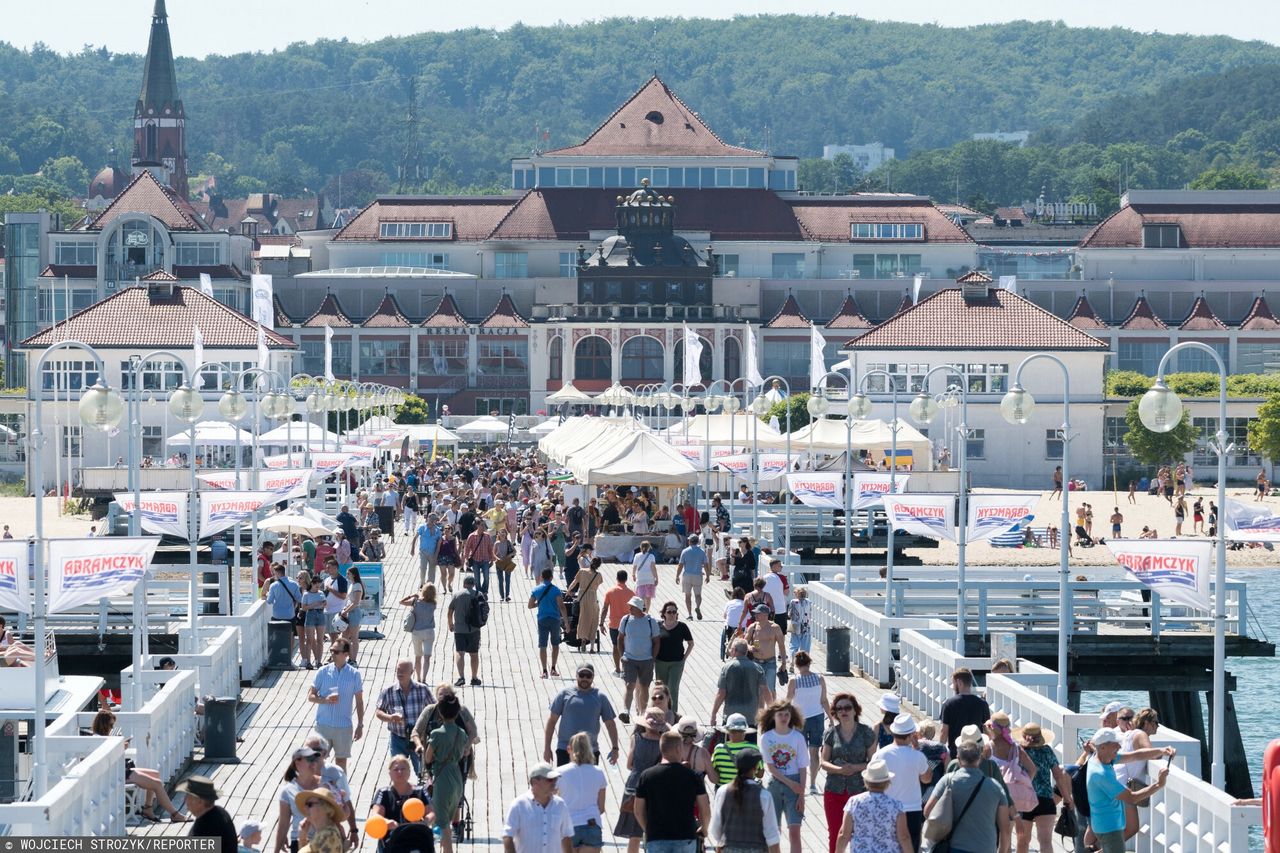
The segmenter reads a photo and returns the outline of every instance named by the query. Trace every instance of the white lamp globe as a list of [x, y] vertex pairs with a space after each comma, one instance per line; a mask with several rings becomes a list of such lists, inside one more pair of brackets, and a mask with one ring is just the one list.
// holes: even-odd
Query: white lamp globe
[[806, 408], [811, 418], [817, 419], [822, 417], [828, 411], [829, 405], [825, 397], [821, 395], [815, 395], [810, 397], [806, 404]]
[[772, 408], [772, 404], [764, 394], [760, 394], [751, 402], [751, 409], [757, 416], [762, 417]]
[[316, 414], [324, 411], [324, 403], [322, 394], [318, 392], [313, 391], [305, 398], [305, 406], [308, 412], [312, 414]]
[[932, 421], [938, 412], [938, 405], [928, 394], [921, 392], [911, 402], [908, 409], [909, 414], [917, 423], [927, 423]]
[[702, 402], [705, 409], [709, 414], [714, 413], [720, 409], [721, 403], [721, 399], [718, 395], [712, 394], [708, 394], [703, 398]]
[[1143, 425], [1152, 432], [1165, 433], [1172, 431], [1181, 421], [1184, 406], [1177, 395], [1168, 388], [1162, 380], [1158, 380], [1155, 385], [1139, 400], [1139, 416]]
[[724, 411], [730, 414], [734, 414], [741, 409], [741, 401], [736, 397], [732, 396], [724, 397], [723, 404]]
[[851, 396], [847, 404], [847, 410], [850, 417], [856, 420], [863, 420], [869, 418], [872, 412], [873, 404], [865, 393], [859, 392]]
[[243, 394], [235, 389], [225, 392], [220, 398], [217, 405], [220, 416], [225, 420], [233, 423], [239, 421], [245, 417], [248, 411], [248, 403]]
[[1036, 404], [1032, 395], [1024, 390], [1021, 386], [1016, 386], [1002, 397], [1000, 408], [1002, 416], [1009, 424], [1024, 425], [1029, 423]]
[[120, 422], [124, 413], [124, 402], [119, 394], [106, 386], [100, 380], [84, 392], [78, 404], [79, 415], [83, 424], [99, 431], [106, 432], [116, 427]]
[[695, 401], [693, 397], [686, 394], [681, 400], [681, 406], [686, 414], [692, 411], [695, 405]]
[[185, 383], [171, 394], [168, 404], [169, 411], [177, 420], [187, 423], [195, 423], [203, 414], [204, 402], [200, 394], [189, 385]]

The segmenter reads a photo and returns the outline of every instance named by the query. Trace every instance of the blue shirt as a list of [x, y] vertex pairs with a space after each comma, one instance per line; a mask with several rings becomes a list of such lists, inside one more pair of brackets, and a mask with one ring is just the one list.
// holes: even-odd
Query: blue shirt
[[537, 602], [537, 617], [539, 621], [546, 619], [560, 619], [559, 601], [563, 596], [563, 592], [551, 582], [543, 582], [533, 589], [530, 599]]
[[430, 554], [434, 554], [436, 548], [442, 537], [442, 527], [439, 525], [433, 525], [423, 522], [417, 527], [418, 543], [419, 548], [423, 553]]
[[1090, 824], [1096, 834], [1100, 834], [1125, 829], [1125, 812], [1124, 805], [1117, 797], [1127, 789], [1116, 777], [1113, 765], [1103, 765], [1096, 756], [1089, 759], [1087, 767], [1087, 787], [1090, 812]]
[[707, 554], [700, 546], [690, 545], [683, 550], [679, 558], [682, 574], [691, 575], [701, 575], [707, 562]]
[[272, 620], [289, 620], [293, 618], [296, 607], [301, 601], [301, 591], [297, 583], [286, 576], [273, 581], [266, 599], [271, 608]]
[[320, 697], [331, 695], [336, 690], [340, 700], [335, 704], [317, 704], [316, 724], [338, 728], [353, 728], [352, 716], [354, 696], [358, 693], [362, 693], [362, 679], [358, 670], [345, 664], [340, 668], [331, 663], [318, 669], [312, 683]]

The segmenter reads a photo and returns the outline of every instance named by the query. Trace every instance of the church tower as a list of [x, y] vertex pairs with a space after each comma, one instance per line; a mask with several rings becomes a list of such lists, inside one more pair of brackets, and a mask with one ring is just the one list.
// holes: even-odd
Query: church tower
[[135, 176], [142, 171], [150, 171], [163, 184], [167, 185], [183, 198], [188, 197], [188, 179], [185, 144], [185, 111], [179, 95], [164, 0], [155, 0], [148, 50], [146, 55], [141, 93], [136, 103], [134, 121], [135, 126], [132, 171]]

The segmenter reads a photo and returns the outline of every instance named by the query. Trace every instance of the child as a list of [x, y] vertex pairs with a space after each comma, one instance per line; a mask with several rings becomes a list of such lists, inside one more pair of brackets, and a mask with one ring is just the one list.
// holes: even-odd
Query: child
[[304, 612], [304, 639], [301, 650], [302, 663], [306, 669], [318, 669], [322, 664], [323, 656], [324, 630], [326, 621], [325, 612], [326, 595], [323, 589], [324, 575], [318, 574], [311, 579], [310, 588], [303, 593], [301, 602]]
[[932, 778], [924, 787], [923, 796], [927, 799], [934, 785], [936, 785], [943, 775], [950, 756], [946, 745], [935, 740], [938, 724], [931, 720], [926, 720], [920, 724], [918, 746], [921, 751], [929, 762]]
[[238, 853], [259, 853], [258, 848], [262, 840], [262, 828], [259, 822], [250, 820], [243, 823], [239, 831], [240, 843], [238, 847]]

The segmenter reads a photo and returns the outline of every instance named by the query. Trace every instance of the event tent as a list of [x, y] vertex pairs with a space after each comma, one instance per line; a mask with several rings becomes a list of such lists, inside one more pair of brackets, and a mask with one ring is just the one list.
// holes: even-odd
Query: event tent
[[[888, 423], [880, 419], [853, 420], [851, 437], [847, 435], [846, 420], [822, 418], [792, 433], [792, 449], [811, 449], [819, 452], [835, 454], [845, 452], [847, 439], [851, 439], [853, 451], [868, 450], [878, 459], [888, 455], [892, 442], [892, 431]], [[910, 454], [917, 470], [927, 470], [930, 465], [932, 446], [929, 439], [908, 423], [898, 419], [897, 447], [900, 455]]]
[[[224, 421], [202, 421], [194, 425], [195, 445], [209, 447], [227, 447], [252, 444], [252, 434]], [[179, 448], [189, 446], [191, 442], [191, 430], [185, 430], [168, 437], [166, 440], [169, 445]]]
[[575, 387], [572, 382], [566, 382], [562, 387], [545, 398], [546, 403], [553, 406], [566, 405], [587, 405], [595, 402], [591, 396]]
[[460, 427], [456, 427], [453, 432], [461, 436], [489, 435], [507, 433], [509, 426], [508, 422], [491, 416], [482, 416]]
[[[674, 423], [662, 433], [663, 437], [674, 443], [700, 443], [751, 448], [755, 439], [761, 449], [784, 449], [786, 445], [785, 435], [759, 419], [752, 413], [744, 411], [734, 414], [696, 415]], [[795, 449], [795, 434], [793, 433], [793, 453]]]
[[259, 436], [260, 445], [270, 446], [301, 445], [309, 442], [313, 449], [319, 449], [327, 443], [328, 448], [335, 448], [344, 441], [341, 436], [316, 424], [303, 421], [295, 421], [282, 424]]
[[555, 464], [568, 469], [577, 483], [587, 485], [623, 484], [653, 486], [683, 486], [695, 481], [699, 475], [697, 469], [664, 440], [649, 432], [636, 428], [633, 422], [613, 422], [600, 418], [571, 418], [539, 441], [539, 450]]
[[548, 434], [560, 426], [560, 420], [557, 418], [548, 418], [548, 419], [526, 430], [532, 435], [540, 437]]

